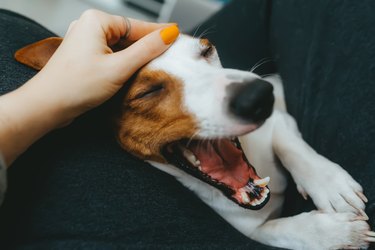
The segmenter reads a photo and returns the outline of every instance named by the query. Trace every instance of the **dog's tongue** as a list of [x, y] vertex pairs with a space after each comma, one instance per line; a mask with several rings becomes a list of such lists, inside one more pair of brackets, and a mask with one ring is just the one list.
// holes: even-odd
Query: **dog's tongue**
[[250, 178], [255, 180], [261, 178], [256, 175], [255, 170], [244, 161], [242, 151], [235, 146], [232, 142], [227, 139], [218, 140], [205, 142], [192, 142], [189, 148], [199, 160], [201, 164], [201, 170], [212, 178], [238, 189], [246, 185]]

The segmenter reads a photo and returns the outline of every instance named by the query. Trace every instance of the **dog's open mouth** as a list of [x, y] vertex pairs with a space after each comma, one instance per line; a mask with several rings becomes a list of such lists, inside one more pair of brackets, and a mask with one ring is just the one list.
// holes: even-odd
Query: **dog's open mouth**
[[269, 190], [267, 186], [269, 181], [269, 177], [262, 179], [257, 175], [255, 170], [248, 161], [244, 154], [238, 138], [234, 139], [198, 140], [187, 141], [189, 140], [183, 140], [167, 145], [163, 150], [163, 155], [168, 162], [180, 168], [186, 172], [222, 191], [227, 197], [242, 207], [255, 210], [262, 208], [268, 201], [270, 197]]

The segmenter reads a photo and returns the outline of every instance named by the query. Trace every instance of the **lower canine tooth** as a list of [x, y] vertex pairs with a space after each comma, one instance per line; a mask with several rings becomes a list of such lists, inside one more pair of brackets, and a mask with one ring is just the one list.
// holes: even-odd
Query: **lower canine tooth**
[[262, 187], [263, 187], [267, 186], [270, 180], [270, 177], [267, 177], [263, 179], [254, 180], [254, 184], [259, 186]]

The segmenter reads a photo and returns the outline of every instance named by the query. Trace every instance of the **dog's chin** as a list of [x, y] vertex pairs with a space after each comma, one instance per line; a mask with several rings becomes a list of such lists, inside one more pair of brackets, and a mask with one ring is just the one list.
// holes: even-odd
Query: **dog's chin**
[[255, 169], [249, 162], [244, 154], [240, 143], [237, 137], [233, 138], [229, 138], [209, 140], [187, 140], [183, 139], [179, 141], [171, 143], [163, 147], [162, 154], [169, 164], [171, 164], [183, 170], [189, 174], [218, 189], [228, 198], [240, 206], [249, 209], [256, 210], [262, 208], [268, 201], [270, 197], [270, 193], [267, 185], [269, 181], [269, 177], [261, 178], [257, 175]]

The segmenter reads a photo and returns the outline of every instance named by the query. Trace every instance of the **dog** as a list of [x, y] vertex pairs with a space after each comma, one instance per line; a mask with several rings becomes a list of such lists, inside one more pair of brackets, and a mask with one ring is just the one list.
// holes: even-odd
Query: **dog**
[[[181, 35], [170, 49], [138, 71], [126, 85], [127, 90], [123, 98], [121, 110], [117, 120], [116, 137], [122, 148], [155, 167], [173, 176], [213, 209], [237, 230], [248, 237], [264, 244], [291, 249], [351, 249], [368, 248], [370, 243], [375, 241], [375, 232], [370, 231], [364, 211], [367, 200], [360, 185], [342, 168], [316, 152], [303, 140], [294, 119], [287, 113], [281, 79], [278, 75], [262, 78], [252, 72], [223, 68], [215, 48], [208, 40]], [[298, 190], [306, 200], [309, 195], [319, 210], [302, 213], [292, 217], [280, 218], [287, 182], [285, 170], [289, 171], [295, 182]], [[36, 69], [42, 68], [61, 42], [62, 38], [50, 38], [25, 47], [15, 53], [15, 57], [18, 61]]]

